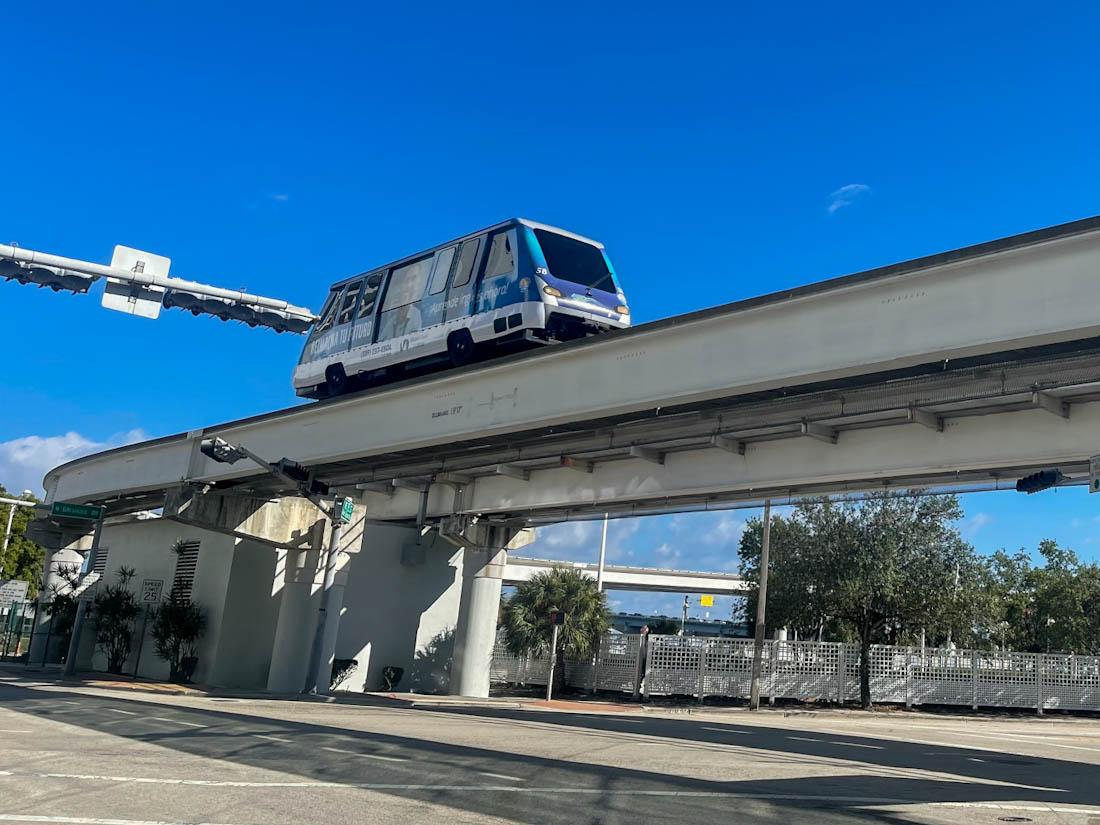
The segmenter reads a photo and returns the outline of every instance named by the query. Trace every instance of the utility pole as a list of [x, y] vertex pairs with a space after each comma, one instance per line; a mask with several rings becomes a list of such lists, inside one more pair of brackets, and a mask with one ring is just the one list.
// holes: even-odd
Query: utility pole
[[759, 710], [760, 700], [760, 682], [765, 626], [765, 614], [769, 565], [770, 527], [770, 498], [764, 504], [760, 569], [754, 641], [749, 708], [754, 711]]
[[685, 594], [682, 609], [682, 618], [680, 632], [680, 636], [686, 635], [686, 625], [689, 603], [689, 596]]
[[603, 581], [605, 562], [607, 533], [608, 529], [608, 514], [605, 513], [603, 521], [597, 573], [597, 590], [602, 592], [603, 588]]

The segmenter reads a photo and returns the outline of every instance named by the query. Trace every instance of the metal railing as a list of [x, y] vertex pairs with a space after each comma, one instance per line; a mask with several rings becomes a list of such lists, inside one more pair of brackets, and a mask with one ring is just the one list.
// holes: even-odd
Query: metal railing
[[[895, 646], [873, 646], [871, 651], [870, 682], [872, 701], [907, 705], [934, 704], [980, 707], [1012, 707], [1042, 710], [1100, 710], [1100, 656], [1002, 651], [956, 650]], [[749, 697], [753, 640], [647, 635], [610, 634], [602, 638], [597, 655], [586, 661], [567, 661], [566, 678], [568, 685], [584, 689], [698, 697]], [[761, 695], [775, 699], [850, 702], [859, 700], [859, 646], [845, 643], [772, 641], [765, 643]], [[491, 667], [491, 681], [501, 683], [545, 685], [548, 671], [546, 656], [513, 657], [498, 636]]]

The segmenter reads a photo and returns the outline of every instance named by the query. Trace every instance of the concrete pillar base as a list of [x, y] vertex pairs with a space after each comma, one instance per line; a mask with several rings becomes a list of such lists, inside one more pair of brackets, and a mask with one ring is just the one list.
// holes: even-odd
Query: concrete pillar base
[[503, 575], [507, 556], [507, 550], [494, 548], [490, 549], [465, 549], [463, 560], [463, 586], [456, 632], [449, 693], [453, 695], [485, 697], [489, 695], [489, 672], [495, 638]]

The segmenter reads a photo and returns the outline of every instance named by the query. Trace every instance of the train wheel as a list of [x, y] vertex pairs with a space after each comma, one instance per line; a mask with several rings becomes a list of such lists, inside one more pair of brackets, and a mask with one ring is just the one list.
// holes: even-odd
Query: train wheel
[[448, 338], [448, 353], [452, 365], [457, 367], [469, 364], [473, 359], [475, 347], [471, 334], [468, 330], [462, 329], [451, 334]]
[[338, 363], [330, 365], [326, 369], [326, 389], [329, 397], [333, 397], [344, 394], [348, 389], [348, 379], [342, 364]]

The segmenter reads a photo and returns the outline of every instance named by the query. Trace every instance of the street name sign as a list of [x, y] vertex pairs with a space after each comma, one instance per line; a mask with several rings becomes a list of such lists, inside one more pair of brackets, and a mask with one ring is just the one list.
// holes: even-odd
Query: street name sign
[[68, 503], [62, 502], [54, 502], [51, 506], [50, 515], [56, 517], [72, 518], [90, 520], [98, 520], [102, 517], [104, 508], [100, 506]]

